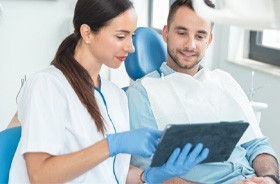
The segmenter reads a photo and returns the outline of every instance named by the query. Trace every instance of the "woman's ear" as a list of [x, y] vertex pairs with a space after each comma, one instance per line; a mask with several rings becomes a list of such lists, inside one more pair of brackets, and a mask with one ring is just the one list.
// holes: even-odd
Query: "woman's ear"
[[86, 24], [82, 24], [80, 28], [80, 30], [81, 36], [84, 42], [88, 44], [91, 42], [91, 31], [90, 27]]

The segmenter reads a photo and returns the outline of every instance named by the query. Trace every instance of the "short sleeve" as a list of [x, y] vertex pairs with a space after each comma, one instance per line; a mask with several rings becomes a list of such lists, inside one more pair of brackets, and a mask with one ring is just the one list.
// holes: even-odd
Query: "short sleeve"
[[42, 73], [44, 72], [34, 75], [24, 86], [21, 92], [18, 107], [18, 114], [19, 120], [22, 124], [21, 151], [22, 154], [29, 152], [44, 152], [48, 153], [52, 155], [56, 155], [60, 153], [63, 148], [64, 137], [65, 123], [65, 110], [67, 105], [63, 91], [62, 83], [54, 76], [48, 73]]

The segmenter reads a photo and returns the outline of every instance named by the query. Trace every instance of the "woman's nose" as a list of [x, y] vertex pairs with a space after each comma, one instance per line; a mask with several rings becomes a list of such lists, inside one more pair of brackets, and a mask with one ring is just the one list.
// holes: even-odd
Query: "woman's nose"
[[130, 41], [130, 44], [129, 42], [126, 46], [125, 44], [124, 50], [127, 52], [132, 53], [135, 51], [135, 48], [132, 41]]

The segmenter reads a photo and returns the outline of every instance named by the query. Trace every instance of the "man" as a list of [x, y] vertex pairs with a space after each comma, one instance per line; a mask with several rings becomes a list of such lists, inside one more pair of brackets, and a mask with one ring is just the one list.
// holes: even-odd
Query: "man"
[[[275, 153], [269, 144], [267, 138], [263, 136], [257, 123], [252, 109], [246, 96], [241, 88], [231, 76], [225, 72], [218, 70], [210, 71], [199, 64], [202, 59], [206, 50], [212, 41], [212, 33], [213, 23], [202, 19], [194, 12], [191, 0], [176, 0], [170, 8], [167, 24], [163, 29], [162, 34], [163, 38], [167, 44], [168, 57], [166, 62], [156, 71], [135, 82], [128, 88], [127, 95], [129, 100], [130, 118], [131, 128], [134, 129], [142, 127], [147, 127], [163, 129], [166, 124], [177, 122], [192, 123], [207, 122], [243, 120], [249, 122], [250, 126], [234, 150], [228, 161], [224, 162], [201, 164], [197, 166], [186, 175], [181, 177], [186, 181], [181, 183], [239, 183], [277, 183], [277, 179], [279, 174], [278, 164]], [[145, 169], [150, 164], [150, 160], [139, 157], [132, 157], [132, 165]], [[211, 1], [205, 0], [208, 6], [214, 7]]]

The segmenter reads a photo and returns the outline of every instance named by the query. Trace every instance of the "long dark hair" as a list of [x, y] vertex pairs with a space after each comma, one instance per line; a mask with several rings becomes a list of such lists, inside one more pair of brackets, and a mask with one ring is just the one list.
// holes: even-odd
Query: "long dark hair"
[[75, 9], [73, 21], [74, 27], [74, 33], [68, 36], [61, 44], [58, 49], [54, 59], [51, 63], [53, 65], [60, 70], [64, 74], [78, 96], [83, 105], [84, 105], [94, 121], [99, 132], [105, 133], [106, 128], [101, 114], [94, 95], [94, 84], [89, 74], [85, 68], [77, 62], [74, 57], [74, 53], [77, 43], [81, 39], [80, 28], [82, 24], [87, 24], [95, 34], [111, 20], [132, 7], [133, 7], [132, 3], [128, 0], [78, 0]]

